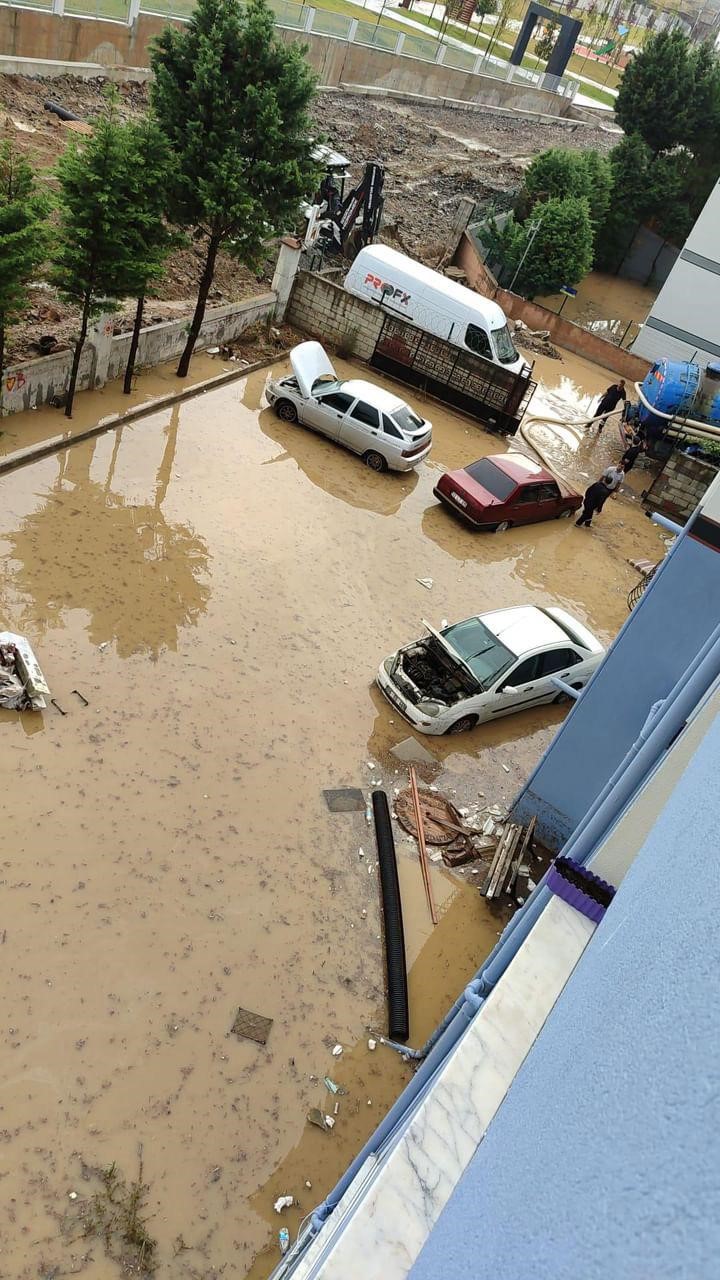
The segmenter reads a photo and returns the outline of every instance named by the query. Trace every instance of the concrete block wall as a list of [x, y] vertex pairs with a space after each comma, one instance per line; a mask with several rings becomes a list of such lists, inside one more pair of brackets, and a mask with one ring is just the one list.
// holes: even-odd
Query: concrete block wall
[[[487, 105], [575, 119], [570, 98], [519, 80], [507, 82], [491, 76], [466, 71], [321, 34], [276, 27], [277, 36], [288, 44], [299, 40], [305, 47], [307, 58], [323, 87], [370, 86], [412, 94], [453, 98]], [[49, 75], [41, 60], [94, 63], [106, 66], [148, 67], [150, 43], [170, 21], [171, 25], [182, 27], [182, 21], [142, 12], [132, 25], [110, 20], [50, 13], [0, 3], [0, 52], [10, 58], [28, 58], [26, 75]]]
[[[72, 361], [72, 350], [67, 350], [8, 368], [3, 372], [3, 413], [21, 412], [49, 403], [66, 392]], [[97, 388], [123, 375], [131, 341], [130, 333], [112, 336], [112, 319], [102, 316], [91, 333], [82, 354], [77, 385], [79, 391]], [[206, 315], [197, 345], [198, 350], [230, 341], [258, 321], [271, 318], [277, 295], [268, 293], [240, 303], [212, 309]], [[185, 345], [189, 319], [180, 319], [145, 328], [141, 332], [136, 368], [152, 367], [179, 356]]]
[[676, 451], [671, 455], [662, 471], [656, 478], [648, 492], [646, 503], [652, 509], [684, 522], [689, 518], [704, 496], [709, 486], [718, 474], [718, 467]]
[[377, 307], [345, 292], [343, 288], [325, 278], [306, 271], [299, 271], [287, 311], [287, 321], [310, 336], [345, 349], [364, 361], [370, 359], [381, 331], [384, 317]]

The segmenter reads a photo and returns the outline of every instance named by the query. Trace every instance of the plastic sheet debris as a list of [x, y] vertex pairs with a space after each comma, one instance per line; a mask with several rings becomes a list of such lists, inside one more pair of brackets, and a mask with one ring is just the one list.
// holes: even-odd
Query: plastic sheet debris
[[307, 1119], [309, 1123], [323, 1130], [327, 1130], [326, 1118], [324, 1114], [319, 1108], [316, 1107], [311, 1109], [307, 1116]]
[[336, 1044], [332, 1051], [333, 1056], [337, 1057], [341, 1055], [343, 1051], [342, 1045]]
[[331, 1078], [326, 1076], [323, 1081], [328, 1091], [333, 1094], [342, 1096], [346, 1095], [347, 1091], [345, 1088], [339, 1085]]
[[426, 589], [431, 590], [433, 586], [433, 579], [429, 577], [425, 577], [421, 578], [416, 578], [416, 580], [419, 584], [424, 586]]
[[11, 632], [1, 631], [0, 636], [0, 708], [20, 711], [29, 709], [42, 711], [46, 706], [45, 698], [51, 695], [44, 676], [30, 644], [23, 636]]
[[231, 1034], [235, 1034], [239, 1038], [249, 1039], [264, 1046], [267, 1042], [268, 1036], [274, 1020], [239, 1007], [231, 1029]]
[[288, 1250], [290, 1242], [289, 1232], [287, 1228], [284, 1227], [280, 1229], [278, 1236], [278, 1241], [280, 1252], [284, 1255]]
[[375, 1039], [369, 1038], [367, 1042], [368, 1049], [371, 1051], [375, 1051], [377, 1043]]
[[437, 764], [436, 758], [421, 744], [417, 742], [415, 738], [410, 737], [403, 740], [391, 749], [391, 754], [404, 763], [424, 763]]
[[294, 1204], [294, 1197], [291, 1195], [286, 1195], [278, 1198], [274, 1204], [274, 1211], [279, 1214], [286, 1208], [291, 1208]]

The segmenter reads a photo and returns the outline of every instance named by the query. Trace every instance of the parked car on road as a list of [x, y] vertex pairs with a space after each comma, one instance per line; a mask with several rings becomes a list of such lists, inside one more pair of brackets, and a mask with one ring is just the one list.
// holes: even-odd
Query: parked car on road
[[570, 516], [582, 506], [582, 499], [580, 495], [560, 482], [553, 474], [518, 451], [484, 457], [464, 468], [445, 473], [434, 488], [435, 497], [475, 528], [500, 532], [517, 525]]
[[519, 606], [472, 617], [438, 631], [425, 621], [428, 636], [400, 649], [381, 664], [376, 683], [393, 707], [416, 729], [427, 734], [459, 733], [486, 721], [544, 703], [559, 702], [566, 696], [551, 682], [556, 675], [577, 690], [585, 686], [604, 655], [603, 645], [579, 622], [559, 607]]
[[306, 425], [360, 455], [367, 466], [376, 471], [410, 471], [429, 454], [432, 443], [432, 424], [421, 417], [394, 393], [359, 379], [340, 381], [320, 342], [308, 341], [293, 348], [289, 355], [294, 376], [269, 381], [266, 391], [267, 400], [281, 419]]

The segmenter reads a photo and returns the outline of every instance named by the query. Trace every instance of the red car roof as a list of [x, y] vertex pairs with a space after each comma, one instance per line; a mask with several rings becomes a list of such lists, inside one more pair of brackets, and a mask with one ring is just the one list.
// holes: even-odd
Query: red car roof
[[[517, 484], [523, 483], [528, 481], [557, 483], [563, 496], [577, 496], [575, 490], [560, 477], [522, 453], [511, 451], [504, 454], [492, 455], [487, 455], [484, 460], [490, 462]], [[462, 468], [463, 472], [468, 469]]]

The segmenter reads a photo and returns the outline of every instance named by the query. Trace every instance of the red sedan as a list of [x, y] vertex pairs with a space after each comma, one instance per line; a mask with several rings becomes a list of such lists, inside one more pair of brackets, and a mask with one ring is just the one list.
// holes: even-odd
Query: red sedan
[[517, 451], [504, 454], [487, 456], [464, 468], [445, 473], [433, 490], [436, 497], [475, 528], [502, 531], [516, 525], [569, 516], [582, 506], [582, 497], [566, 486], [542, 466]]

